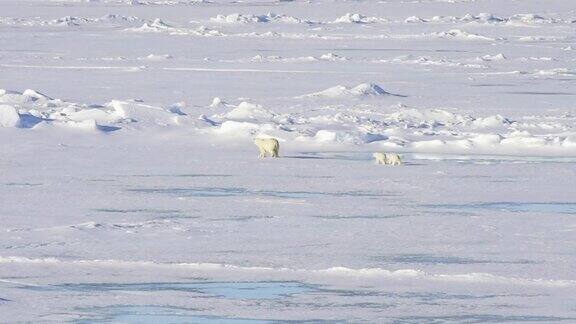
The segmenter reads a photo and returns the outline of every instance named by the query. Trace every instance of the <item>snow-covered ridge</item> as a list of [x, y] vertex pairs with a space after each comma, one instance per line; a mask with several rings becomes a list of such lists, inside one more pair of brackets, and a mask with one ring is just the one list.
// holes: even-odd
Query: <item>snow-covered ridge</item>
[[[66, 260], [54, 257], [38, 258], [31, 258], [15, 256], [0, 256], [0, 264], [49, 264], [53, 266], [73, 266], [125, 268], [162, 268], [166, 270], [181, 268], [215, 274], [229, 273], [252, 273], [258, 276], [268, 276], [278, 273], [288, 277], [293, 280], [298, 279], [319, 277], [335, 279], [345, 277], [383, 279], [395, 279], [400, 280], [405, 279], [442, 282], [462, 282], [480, 285], [508, 285], [554, 287], [560, 288], [565, 287], [569, 288], [576, 286], [576, 281], [572, 280], [541, 279], [535, 278], [506, 277], [485, 273], [439, 274], [428, 273], [424, 271], [413, 269], [388, 270], [381, 268], [364, 268], [332, 267], [321, 269], [279, 268], [260, 266], [241, 266], [230, 264], [208, 263], [168, 263], [149, 261], [103, 260]], [[82, 226], [93, 226], [98, 224], [89, 223]]]
[[144, 129], [150, 127], [176, 125], [183, 114], [177, 106], [165, 108], [152, 106], [135, 101], [123, 101], [113, 100], [104, 105], [92, 105], [80, 104], [51, 98], [36, 91], [29, 89], [23, 92], [9, 91], [0, 89], [0, 124], [4, 127], [27, 128], [61, 127], [76, 128], [92, 131], [113, 131], [124, 127]]
[[[313, 21], [308, 19], [287, 15], [270, 12], [264, 14], [242, 14], [238, 13], [220, 14], [202, 21], [190, 21], [194, 23], [230, 24], [258, 24], [267, 23], [290, 24], [319, 25], [344, 24], [363, 24], [392, 23], [396, 21], [386, 17], [369, 16], [357, 13], [347, 13], [330, 21]], [[510, 26], [534, 26], [546, 24], [572, 24], [576, 19], [563, 20], [556, 18], [549, 18], [536, 14], [517, 14], [507, 17], [499, 17], [490, 13], [480, 13], [476, 15], [468, 14], [460, 17], [452, 16], [437, 16], [426, 18], [411, 16], [404, 19], [403, 23], [414, 24], [428, 23], [447, 24], [476, 23], [505, 25]], [[0, 17], [0, 25], [27, 26], [66, 26], [71, 27], [76, 26], [105, 24], [132, 24], [145, 22], [140, 17], [115, 14], [108, 14], [101, 17], [91, 17], [67, 16], [46, 20], [38, 17], [26, 18]], [[150, 5], [187, 4], [208, 3], [202, 0], [185, 2], [181, 1], [150, 2], [141, 0], [137, 1], [131, 0], [130, 5]]]
[[[212, 3], [212, 1], [206, 0], [119, 0], [123, 3], [124, 3], [132, 5], [190, 5], [203, 4]], [[110, 0], [108, 1], [112, 1], [114, 0]]]
[[452, 29], [445, 32], [434, 32], [430, 34], [424, 36], [430, 36], [434, 38], [451, 39], [462, 40], [485, 41], [492, 41], [496, 39], [467, 32], [460, 29]]
[[328, 98], [355, 97], [357, 98], [364, 97], [391, 95], [387, 92], [378, 85], [370, 83], [364, 83], [354, 87], [348, 87], [340, 85], [335, 86], [322, 91], [300, 96], [300, 98], [321, 97]]
[[405, 19], [404, 22], [413, 24], [422, 23], [470, 23], [493, 24], [497, 24], [521, 26], [544, 24], [572, 23], [572, 19], [565, 20], [554, 18], [549, 18], [536, 14], [515, 14], [508, 17], [500, 17], [490, 13], [480, 13], [476, 15], [472, 14], [467, 14], [460, 17], [452, 16], [435, 16], [427, 18], [423, 18], [418, 16], [411, 16]]
[[141, 23], [145, 20], [135, 16], [127, 16], [115, 14], [108, 14], [101, 17], [89, 17], [67, 16], [62, 17], [49, 20], [45, 20], [37, 17], [31, 18], [22, 18], [0, 17], [0, 25], [19, 26], [54, 26], [75, 27], [87, 25], [106, 25], [110, 24], [117, 25], [132, 25], [137, 23]]
[[295, 63], [312, 62], [340, 62], [349, 61], [350, 58], [332, 53], [328, 53], [318, 56], [308, 56], [292, 57], [270, 56], [256, 55], [252, 57], [232, 60], [219, 60], [222, 62], [236, 62], [243, 63], [266, 62]]
[[[387, 59], [374, 59], [369, 62], [376, 63], [405, 64], [414, 64], [426, 66], [451, 67], [483, 69], [488, 67], [482, 64], [465, 62], [461, 62], [453, 60], [442, 58], [434, 58], [427, 56], [421, 56], [406, 55]], [[484, 62], [484, 59], [479, 61]]]
[[[353, 58], [332, 53], [328, 53], [318, 56], [283, 57], [275, 55], [267, 56], [258, 54], [252, 57], [235, 59], [227, 59], [219, 60], [219, 62], [234, 63], [303, 63], [326, 62], [359, 62], [377, 64], [412, 64], [426, 66], [449, 67], [480, 69], [484, 69], [488, 66], [478, 63], [493, 62], [507, 59], [502, 53], [491, 55], [489, 54], [474, 58], [459, 60], [452, 60], [440, 57], [405, 55], [389, 58]], [[536, 60], [537, 58], [518, 58], [518, 60]], [[540, 60], [546, 60], [543, 58], [538, 58]]]
[[256, 23], [275, 23], [298, 24], [318, 25], [335, 24], [368, 24], [388, 22], [388, 19], [381, 17], [373, 17], [364, 15], [357, 13], [347, 13], [331, 21], [312, 21], [307, 19], [303, 19], [298, 17], [272, 13], [268, 13], [264, 15], [231, 13], [227, 15], [223, 14], [218, 14], [216, 17], [210, 18], [210, 22], [222, 24], [235, 24], [239, 23], [243, 24]]
[[234, 13], [226, 15], [219, 14], [215, 17], [209, 19], [211, 22], [223, 24], [233, 24], [266, 23], [276, 23], [297, 24], [304, 23], [309, 24], [312, 22], [305, 20], [292, 16], [289, 16], [281, 14], [276, 14], [270, 12], [264, 15], [244, 14]]
[[346, 13], [346, 14], [340, 17], [339, 17], [330, 23], [339, 24], [365, 24], [378, 23], [387, 22], [389, 21], [385, 18], [379, 17], [371, 17], [356, 13]]
[[174, 35], [185, 35], [204, 36], [208, 37], [219, 36], [224, 36], [224, 34], [219, 31], [205, 27], [206, 26], [199, 26], [195, 28], [189, 28], [175, 27], [165, 22], [161, 18], [156, 18], [155, 20], [146, 22], [140, 27], [129, 28], [125, 29], [126, 32], [145, 33], [166, 33]]
[[[521, 62], [554, 62], [559, 60], [553, 57], [522, 57], [510, 58], [502, 53], [488, 54], [467, 58], [449, 59], [443, 55], [437, 56], [426, 56], [404, 55], [384, 58], [372, 57], [366, 57], [362, 58], [354, 57], [349, 57], [329, 52], [318, 56], [312, 56], [284, 57], [277, 55], [271, 55], [265, 56], [260, 54], [250, 57], [234, 59], [223, 59], [217, 60], [217, 62], [232, 63], [303, 63], [330, 62], [359, 62], [373, 64], [412, 64], [416, 65], [455, 68], [478, 69], [486, 69], [493, 65], [489, 63]], [[567, 75], [573, 75], [573, 69], [560, 67], [545, 70], [521, 71], [522, 74], [544, 74], [547, 70], [550, 74]], [[159, 57], [156, 59], [152, 59], [153, 54], [148, 57], [139, 57], [138, 60], [164, 60], [172, 57]], [[121, 60], [126, 58], [107, 58], [101, 60]]]
[[213, 3], [208, 0], [47, 0], [54, 3], [97, 3], [117, 5], [124, 5], [141, 6], [152, 5], [161, 6], [184, 5], [191, 5]]
[[[114, 100], [102, 105], [80, 104], [52, 98], [37, 91], [29, 90], [22, 92], [0, 90], [0, 125], [4, 128], [26, 128], [30, 129], [63, 128], [81, 129], [94, 132], [106, 132], [118, 130], [144, 132], [150, 129], [192, 129], [209, 137], [225, 137], [244, 141], [255, 135], [272, 136], [284, 141], [316, 146], [360, 146], [368, 144], [398, 151], [436, 153], [499, 154], [524, 156], [531, 155], [576, 156], [576, 131], [574, 124], [576, 117], [565, 114], [557, 118], [528, 116], [517, 121], [498, 115], [478, 117], [443, 108], [427, 109], [408, 108], [402, 105], [394, 106], [389, 100], [397, 97], [375, 84], [365, 83], [353, 87], [335, 86], [322, 91], [294, 98], [296, 106], [305, 104], [309, 100], [314, 101], [313, 105], [323, 104], [324, 108], [320, 110], [305, 110], [289, 113], [279, 113], [255, 103], [242, 101], [237, 104], [230, 104], [218, 97], [203, 109], [186, 114], [186, 106], [182, 104], [160, 107], [133, 100]], [[363, 109], [354, 108], [358, 101], [362, 103]]]
[[[395, 22], [396, 19], [386, 17], [370, 16], [359, 13], [347, 13], [330, 21], [314, 21], [293, 16], [289, 16], [281, 14], [269, 13], [263, 15], [255, 14], [246, 14], [232, 13], [230, 14], [220, 14], [208, 20], [214, 23], [222, 23], [229, 24], [240, 23], [244, 24], [253, 23], [267, 23], [271, 22], [280, 23], [298, 24], [300, 23], [321, 25], [336, 24], [366, 24], [389, 23]], [[549, 18], [536, 14], [515, 14], [508, 17], [500, 17], [490, 13], [480, 13], [478, 14], [467, 14], [459, 17], [455, 16], [435, 16], [427, 18], [416, 16], [411, 16], [404, 19], [404, 23], [472, 23], [495, 24], [522, 26], [545, 24], [557, 24], [561, 23], [570, 24], [575, 20], [573, 19], [564, 20], [555, 18]]]

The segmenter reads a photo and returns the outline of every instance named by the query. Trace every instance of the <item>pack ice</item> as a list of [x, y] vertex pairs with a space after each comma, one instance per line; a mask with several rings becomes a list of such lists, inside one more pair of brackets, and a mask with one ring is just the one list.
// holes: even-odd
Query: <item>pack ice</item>
[[[576, 14], [572, 0], [414, 0], [351, 1], [337, 0], [22, 0], [0, 2], [0, 141], [0, 322], [221, 323], [315, 322], [424, 323], [576, 322], [576, 279], [576, 198], [574, 188], [576, 154], [575, 57]], [[259, 159], [259, 153], [280, 157]]]

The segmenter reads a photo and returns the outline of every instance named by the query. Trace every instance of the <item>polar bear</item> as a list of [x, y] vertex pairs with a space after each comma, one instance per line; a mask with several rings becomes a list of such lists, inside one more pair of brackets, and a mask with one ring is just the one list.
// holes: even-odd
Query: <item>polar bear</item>
[[389, 164], [394, 166], [403, 164], [399, 155], [395, 153], [389, 153], [385, 155], [386, 157], [386, 164]]
[[279, 157], [279, 141], [274, 138], [256, 138], [255, 137], [254, 142], [258, 147], [260, 154], [259, 153], [259, 158], [263, 158], [267, 156], [268, 155], [275, 158]]
[[386, 164], [386, 155], [385, 153], [377, 152], [372, 154], [375, 159], [375, 164]]
[[378, 164], [399, 165], [403, 164], [399, 155], [395, 153], [390, 153], [386, 154], [381, 152], [377, 152], [372, 154], [375, 159], [375, 163]]

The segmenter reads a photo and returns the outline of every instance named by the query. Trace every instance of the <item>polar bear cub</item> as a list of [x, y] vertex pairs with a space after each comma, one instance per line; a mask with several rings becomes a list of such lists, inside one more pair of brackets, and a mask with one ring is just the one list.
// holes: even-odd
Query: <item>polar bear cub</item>
[[401, 159], [399, 155], [395, 153], [390, 153], [386, 154], [381, 152], [377, 152], [372, 155], [374, 156], [376, 165], [377, 164], [386, 164], [395, 166], [396, 165], [401, 165], [402, 163]]
[[386, 155], [386, 164], [389, 164], [394, 166], [403, 164], [399, 155], [395, 153], [389, 153], [387, 154]]
[[260, 154], [259, 153], [259, 158], [263, 158], [269, 155], [276, 158], [279, 157], [279, 141], [274, 138], [256, 138], [255, 137], [254, 142], [258, 147]]

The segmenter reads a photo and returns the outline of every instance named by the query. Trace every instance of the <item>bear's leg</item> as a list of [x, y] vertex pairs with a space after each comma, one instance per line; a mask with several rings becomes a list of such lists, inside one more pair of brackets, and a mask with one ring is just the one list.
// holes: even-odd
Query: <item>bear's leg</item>
[[277, 158], [279, 157], [279, 147], [275, 147], [272, 152], [272, 157]]

